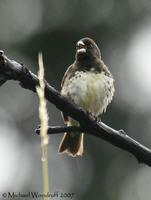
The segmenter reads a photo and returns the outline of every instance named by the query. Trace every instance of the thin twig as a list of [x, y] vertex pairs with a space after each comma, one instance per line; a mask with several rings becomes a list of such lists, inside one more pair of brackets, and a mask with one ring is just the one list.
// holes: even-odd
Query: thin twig
[[[77, 126], [48, 126], [47, 130], [47, 134], [52, 134], [61, 133], [74, 131], [77, 132], [81, 132], [85, 131], [81, 128], [83, 127]], [[41, 126], [40, 124], [35, 131], [38, 135], [40, 134]]]

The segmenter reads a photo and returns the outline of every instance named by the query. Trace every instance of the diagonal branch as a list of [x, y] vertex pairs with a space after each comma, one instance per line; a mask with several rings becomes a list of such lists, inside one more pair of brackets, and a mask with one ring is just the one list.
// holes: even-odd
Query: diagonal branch
[[[135, 156], [139, 163], [144, 163], [151, 167], [151, 150], [136, 141], [128, 136], [122, 129], [118, 131], [113, 129], [105, 124], [98, 118], [94, 116], [88, 111], [83, 109], [79, 106], [75, 104], [71, 101], [60, 95], [60, 93], [52, 87], [45, 80], [45, 90], [46, 98], [50, 103], [54, 104], [57, 108], [76, 120], [79, 121], [80, 125], [79, 131], [83, 130], [82, 131], [107, 141], [115, 146], [120, 148], [129, 152]], [[21, 86], [26, 89], [33, 90], [31, 91], [36, 92], [36, 87], [39, 83], [38, 77], [34, 74], [25, 66], [16, 62], [16, 61], [11, 60], [4, 55], [3, 51], [0, 51], [0, 86], [4, 84], [8, 80], [17, 80]], [[67, 127], [53, 127], [53, 133], [57, 133], [67, 131], [69, 131]], [[73, 129], [78, 129], [74, 126]], [[52, 126], [51, 128], [51, 134], [52, 132]]]

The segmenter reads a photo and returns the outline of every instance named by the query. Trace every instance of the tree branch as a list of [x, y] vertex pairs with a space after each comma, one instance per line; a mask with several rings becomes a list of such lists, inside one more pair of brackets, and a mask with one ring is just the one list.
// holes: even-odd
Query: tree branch
[[[47, 134], [52, 134], [61, 133], [74, 131], [77, 132], [84, 132], [85, 130], [81, 128], [83, 127], [77, 126], [49, 126], [47, 132], [48, 130]], [[40, 124], [35, 131], [38, 135], [40, 134], [41, 126]]]
[[[94, 116], [88, 111], [83, 109], [68, 99], [60, 95], [60, 93], [52, 87], [45, 80], [45, 92], [46, 98], [50, 103], [54, 104], [57, 108], [76, 120], [80, 122], [80, 127], [72, 127], [72, 130], [81, 131], [92, 135], [107, 141], [115, 146], [120, 148], [129, 152], [135, 156], [139, 163], [144, 163], [151, 167], [151, 150], [136, 141], [128, 136], [122, 129], [118, 131], [113, 129], [105, 124], [98, 118]], [[39, 85], [39, 81], [37, 76], [30, 71], [27, 67], [22, 64], [20, 64], [15, 61], [11, 60], [4, 55], [3, 51], [0, 51], [0, 86], [4, 84], [8, 80], [17, 80], [21, 86], [26, 89], [33, 90], [31, 91], [36, 92], [36, 85]], [[71, 131], [71, 127], [51, 127], [51, 133], [58, 133], [66, 131]]]

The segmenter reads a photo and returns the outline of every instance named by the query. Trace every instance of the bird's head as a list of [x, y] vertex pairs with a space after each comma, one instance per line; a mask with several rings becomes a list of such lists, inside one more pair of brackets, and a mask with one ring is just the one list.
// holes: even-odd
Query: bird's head
[[77, 60], [81, 60], [95, 58], [101, 58], [101, 54], [99, 49], [95, 42], [92, 39], [88, 38], [84, 38], [80, 40], [79, 40], [76, 45], [76, 58]]

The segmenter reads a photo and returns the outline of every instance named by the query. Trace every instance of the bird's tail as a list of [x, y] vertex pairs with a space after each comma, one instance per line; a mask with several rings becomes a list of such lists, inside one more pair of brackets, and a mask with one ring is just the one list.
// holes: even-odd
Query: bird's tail
[[83, 133], [73, 132], [68, 132], [70, 133], [65, 133], [59, 147], [59, 153], [63, 153], [65, 152], [69, 155], [75, 157], [77, 155], [82, 155], [83, 153], [83, 138], [84, 134]]

